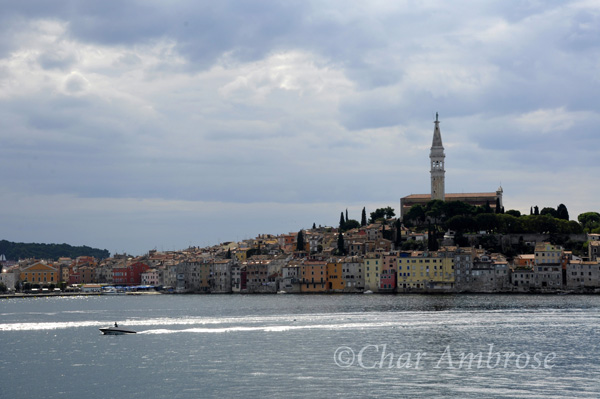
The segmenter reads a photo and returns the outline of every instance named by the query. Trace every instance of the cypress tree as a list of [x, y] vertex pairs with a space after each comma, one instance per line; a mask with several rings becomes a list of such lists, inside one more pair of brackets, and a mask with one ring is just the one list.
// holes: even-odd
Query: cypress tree
[[339, 226], [340, 230], [342, 230], [344, 228], [345, 222], [344, 218], [344, 214], [345, 213], [341, 212]]
[[345, 253], [345, 245], [343, 235], [340, 231], [338, 234], [337, 246], [339, 256], [340, 255], [344, 255]]
[[346, 208], [345, 220], [348, 221], [349, 220], [348, 213], [348, 209]]
[[401, 230], [401, 224], [400, 219], [397, 219], [395, 224], [396, 226], [396, 236], [395, 243], [397, 248], [399, 248], [401, 244], [402, 239]]
[[492, 213], [491, 207], [489, 201], [490, 200], [487, 200], [485, 205], [484, 208], [484, 213]]
[[557, 208], [557, 217], [560, 219], [567, 220], [568, 222], [569, 218], [569, 214], [567, 209], [565, 205], [564, 204], [560, 204]]
[[297, 248], [295, 248], [299, 251], [304, 251], [305, 249], [305, 245], [304, 241], [303, 232], [304, 231], [300, 230], [297, 235]]
[[367, 224], [366, 211], [365, 207], [363, 207], [361, 219], [361, 226], [366, 226]]
[[432, 226], [430, 222], [428, 225], [428, 243], [427, 241], [429, 251], [435, 251], [436, 249], [434, 231], [432, 228]]

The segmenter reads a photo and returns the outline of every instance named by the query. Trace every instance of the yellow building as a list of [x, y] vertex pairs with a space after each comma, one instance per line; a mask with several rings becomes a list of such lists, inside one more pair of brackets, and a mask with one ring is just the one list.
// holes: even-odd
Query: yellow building
[[553, 245], [547, 242], [536, 243], [534, 254], [535, 256], [535, 265], [555, 264], [561, 264], [563, 253], [563, 247]]
[[335, 291], [343, 291], [346, 286], [346, 283], [343, 277], [343, 263], [339, 260], [335, 262], [328, 262], [326, 267], [327, 271], [328, 289]]
[[24, 282], [28, 282], [34, 284], [46, 285], [55, 284], [59, 281], [59, 273], [58, 269], [52, 266], [42, 262], [38, 262], [23, 269], [20, 275], [20, 280]]
[[374, 292], [378, 292], [379, 288], [380, 276], [383, 262], [381, 253], [368, 253], [363, 260], [365, 281], [365, 290], [369, 290]]
[[243, 263], [247, 261], [247, 253], [249, 249], [250, 248], [245, 248], [243, 249], [237, 249], [234, 254], [239, 263]]
[[454, 268], [454, 257], [452, 252], [443, 251], [435, 252], [424, 252], [416, 251], [409, 253], [403, 252], [398, 259], [397, 283], [399, 291], [424, 290], [428, 291], [433, 290], [453, 290], [455, 279]]

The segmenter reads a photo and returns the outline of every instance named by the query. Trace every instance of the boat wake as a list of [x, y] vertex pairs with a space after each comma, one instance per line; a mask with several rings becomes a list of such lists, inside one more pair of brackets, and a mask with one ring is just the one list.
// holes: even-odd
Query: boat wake
[[123, 320], [96, 320], [61, 322], [29, 322], [0, 324], [0, 332], [53, 330], [79, 328], [100, 327], [111, 325], [116, 321], [143, 334], [207, 333], [211, 334], [220, 333], [253, 332], [280, 332], [315, 329], [324, 330], [393, 328], [428, 328], [438, 326], [451, 327], [457, 329], [480, 327], [487, 328], [494, 326], [515, 327], [551, 321], [557, 327], [562, 325], [569, 326], [576, 315], [559, 315], [551, 311], [541, 312], [535, 319], [526, 313], [511, 316], [509, 322], [501, 312], [491, 311], [483, 312], [470, 312], [461, 316], [454, 312], [442, 313], [403, 312], [395, 313], [378, 312], [360, 313], [331, 313], [261, 316], [219, 317], [193, 317], [135, 318]]

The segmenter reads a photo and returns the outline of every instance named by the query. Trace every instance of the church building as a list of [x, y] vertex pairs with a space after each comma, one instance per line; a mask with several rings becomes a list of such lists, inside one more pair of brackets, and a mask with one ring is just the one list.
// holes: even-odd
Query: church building
[[461, 201], [469, 204], [473, 206], [484, 206], [487, 202], [494, 210], [498, 199], [502, 208], [502, 197], [503, 191], [501, 186], [496, 192], [464, 193], [445, 193], [445, 155], [439, 125], [438, 113], [436, 113], [435, 127], [434, 128], [432, 146], [430, 152], [430, 162], [431, 194], [414, 194], [401, 198], [401, 216], [404, 216], [410, 209], [413, 205], [424, 205], [432, 200], [453, 201]]

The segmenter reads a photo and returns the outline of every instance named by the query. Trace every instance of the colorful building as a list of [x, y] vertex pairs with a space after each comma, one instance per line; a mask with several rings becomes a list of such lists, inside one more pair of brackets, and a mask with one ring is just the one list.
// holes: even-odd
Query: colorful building
[[24, 282], [28, 282], [34, 284], [44, 285], [57, 284], [59, 281], [59, 273], [58, 268], [56, 268], [51, 265], [42, 262], [38, 262], [23, 269], [20, 274], [20, 280]]
[[128, 266], [122, 267], [117, 267], [113, 268], [113, 283], [116, 285], [141, 285], [141, 274], [151, 268], [146, 264], [142, 262], [136, 262]]
[[302, 282], [301, 287], [301, 292], [326, 292], [328, 287], [327, 274], [327, 262], [321, 261], [305, 261], [301, 266], [301, 278]]
[[438, 290], [450, 291], [454, 289], [455, 278], [454, 271], [454, 252], [449, 251], [427, 252], [416, 251], [410, 253], [404, 252], [400, 253], [398, 260], [398, 272], [397, 283], [399, 291], [412, 291], [416, 290], [431, 291], [440, 291]]
[[547, 242], [536, 243], [534, 255], [535, 255], [535, 265], [561, 265], [563, 256], [563, 247], [553, 245]]
[[397, 267], [398, 255], [395, 251], [391, 253], [384, 253], [382, 257], [382, 265], [380, 277], [379, 282], [379, 292], [393, 292], [396, 290], [397, 276]]
[[383, 264], [382, 256], [382, 252], [376, 252], [374, 253], [367, 253], [363, 261], [364, 277], [365, 286], [365, 290], [369, 290], [375, 292], [379, 292], [380, 276]]
[[346, 286], [346, 284], [343, 275], [343, 266], [342, 262], [338, 258], [338, 260], [327, 262], [327, 270], [328, 290], [333, 291], [342, 292]]

